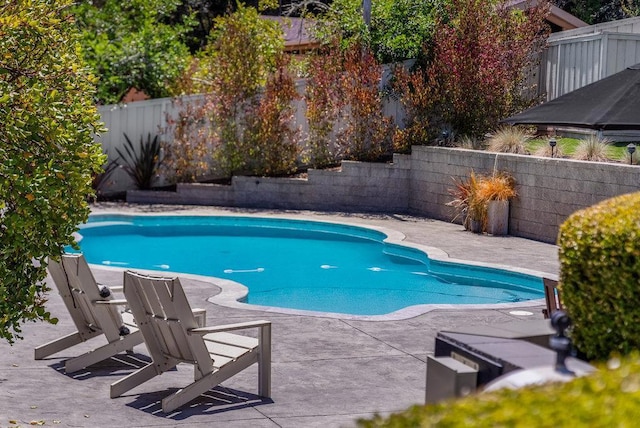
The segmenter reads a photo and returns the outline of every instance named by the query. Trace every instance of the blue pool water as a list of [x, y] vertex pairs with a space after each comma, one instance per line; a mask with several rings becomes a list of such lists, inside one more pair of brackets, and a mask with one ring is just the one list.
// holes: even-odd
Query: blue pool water
[[528, 275], [484, 267], [430, 260], [425, 253], [414, 248], [383, 242], [387, 235], [374, 230], [352, 226], [308, 221], [243, 217], [205, 216], [94, 216], [78, 231], [82, 236], [80, 247], [89, 263], [133, 269], [145, 269], [196, 274], [229, 279], [249, 287], [246, 303], [287, 308], [361, 315], [382, 315], [417, 304], [485, 304], [513, 302], [543, 298], [541, 278]]

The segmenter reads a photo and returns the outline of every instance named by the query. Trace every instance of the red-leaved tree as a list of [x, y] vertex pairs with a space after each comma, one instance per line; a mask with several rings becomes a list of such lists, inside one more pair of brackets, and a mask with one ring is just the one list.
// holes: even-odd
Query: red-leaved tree
[[289, 70], [290, 57], [282, 55], [278, 59], [277, 70], [268, 77], [264, 89], [253, 105], [251, 110], [245, 113], [245, 119], [246, 123], [243, 134], [243, 145], [248, 150], [247, 168], [251, 174], [272, 176], [285, 175], [296, 171], [298, 156], [301, 150], [299, 142], [299, 131], [293, 124], [295, 115], [293, 101], [299, 98], [292, 75]]
[[536, 64], [546, 36], [545, 18], [549, 10], [549, 2], [540, 1], [536, 6], [527, 7], [525, 12], [506, 8], [503, 2], [480, 0], [453, 0], [448, 6], [444, 15], [440, 17], [434, 39], [433, 60], [429, 69], [430, 82], [435, 91], [434, 97], [439, 101], [442, 118], [461, 133], [472, 135], [480, 135], [496, 127], [500, 120], [526, 107], [534, 101], [528, 97], [526, 85], [528, 74]]
[[472, 0], [451, 0], [437, 18], [429, 64], [427, 68], [425, 84], [429, 87], [431, 101], [429, 106], [432, 129], [447, 124], [461, 134], [480, 136], [496, 127], [500, 120], [533, 104], [536, 100], [531, 97], [531, 74], [538, 62], [548, 30], [545, 20], [550, 8], [548, 1], [539, 1], [536, 6], [526, 5], [524, 10], [507, 8], [502, 1]]
[[345, 102], [341, 92], [340, 83], [340, 78], [342, 71], [342, 56], [337, 39], [311, 54], [309, 58], [308, 77], [306, 83], [305, 94], [306, 108], [305, 112], [309, 127], [305, 156], [306, 163], [315, 168], [331, 165], [339, 161], [337, 151], [332, 139], [341, 110], [344, 106]]
[[337, 143], [345, 159], [364, 161], [380, 161], [390, 157], [393, 153], [392, 138], [394, 128], [392, 119], [383, 113], [383, 98], [380, 86], [382, 78], [382, 67], [369, 48], [355, 44], [345, 49], [343, 66], [344, 70], [341, 76], [340, 86], [345, 103], [343, 114], [345, 128], [337, 135]]

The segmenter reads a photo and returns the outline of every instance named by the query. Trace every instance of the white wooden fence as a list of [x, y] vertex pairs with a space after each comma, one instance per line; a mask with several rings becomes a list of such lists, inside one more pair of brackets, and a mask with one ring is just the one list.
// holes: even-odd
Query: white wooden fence
[[636, 17], [607, 23], [599, 24], [561, 32], [551, 35], [548, 40], [548, 48], [544, 54], [541, 62], [540, 79], [540, 94], [546, 94], [546, 100], [551, 100], [574, 90], [621, 71], [630, 66], [640, 63], [640, 17]]
[[[102, 135], [96, 136], [96, 141], [100, 143], [110, 159], [115, 159], [117, 155], [116, 147], [122, 151], [125, 143], [125, 133], [134, 144], [136, 148], [141, 137], [146, 141], [147, 135], [151, 133], [151, 138], [158, 134], [161, 141], [169, 144], [173, 139], [173, 134], [167, 132], [167, 118], [177, 118], [179, 111], [172, 98], [161, 98], [124, 104], [107, 105], [98, 107], [101, 119], [108, 131]], [[123, 170], [119, 169], [112, 175], [110, 180], [103, 188], [104, 192], [120, 191], [134, 188], [131, 181]], [[294, 102], [295, 112], [294, 124], [301, 132], [301, 140], [303, 144], [308, 134], [308, 124], [305, 113], [306, 107], [304, 99], [302, 97]], [[397, 124], [402, 125], [404, 114], [398, 100], [388, 99], [383, 103], [383, 113], [394, 118]], [[304, 94], [305, 81], [301, 80], [296, 83], [297, 90], [300, 95]], [[184, 102], [194, 101], [202, 99], [203, 95], [194, 95], [183, 98]], [[160, 178], [159, 184], [164, 184], [164, 179]], [[388, 79], [388, 73], [385, 74], [383, 79]]]

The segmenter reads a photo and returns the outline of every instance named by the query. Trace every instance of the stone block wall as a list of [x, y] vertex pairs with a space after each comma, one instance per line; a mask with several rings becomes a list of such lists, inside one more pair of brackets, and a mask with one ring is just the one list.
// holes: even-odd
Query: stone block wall
[[326, 170], [309, 170], [307, 178], [246, 177], [246, 176], [233, 177], [231, 185], [195, 184], [178, 184], [176, 192], [127, 191], [127, 201], [134, 203], [166, 203], [229, 206], [251, 208], [295, 209], [329, 211], [366, 212], [408, 212], [409, 190], [409, 169], [411, 164], [409, 156], [395, 155], [393, 162], [388, 164], [344, 161], [340, 171]]
[[511, 204], [510, 211], [509, 234], [547, 242], [555, 242], [560, 224], [573, 212], [614, 196], [640, 190], [640, 167], [620, 164], [545, 158], [525, 155], [498, 154], [489, 152], [433, 147], [413, 147], [410, 185], [409, 211], [442, 220], [450, 220], [454, 214], [452, 208], [445, 205], [452, 199], [448, 191], [453, 187], [453, 178], [465, 178], [473, 170], [478, 173], [490, 174], [494, 168], [511, 173], [516, 178], [518, 197]]
[[515, 177], [519, 196], [511, 202], [509, 234], [546, 242], [555, 242], [560, 224], [573, 212], [613, 196], [640, 190], [640, 167], [613, 163], [601, 163], [545, 158], [523, 155], [499, 154], [481, 151], [437, 147], [415, 146], [411, 155], [394, 155], [393, 163], [382, 164], [343, 162], [341, 170], [310, 170], [307, 178], [233, 177], [231, 185], [191, 184], [179, 184], [176, 192], [132, 191], [127, 192], [127, 201], [135, 203], [165, 203], [228, 206], [252, 208], [302, 209], [328, 211], [409, 213], [449, 221], [454, 215], [452, 208], [446, 205], [452, 198], [448, 191], [453, 187], [453, 178], [466, 178], [472, 169], [478, 173], [491, 173], [494, 168], [509, 172]]

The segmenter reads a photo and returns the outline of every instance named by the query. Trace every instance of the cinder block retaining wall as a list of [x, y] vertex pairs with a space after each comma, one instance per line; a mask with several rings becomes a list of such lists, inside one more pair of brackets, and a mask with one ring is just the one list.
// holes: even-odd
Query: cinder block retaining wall
[[247, 177], [233, 177], [231, 185], [179, 184], [176, 192], [132, 191], [127, 192], [127, 202], [209, 205], [255, 208], [301, 209], [334, 211], [409, 213], [449, 221], [454, 211], [445, 204], [452, 198], [447, 191], [452, 187], [453, 177], [462, 178], [467, 176], [472, 169], [479, 173], [489, 173], [495, 168], [512, 172], [517, 182], [518, 198], [511, 203], [509, 234], [547, 242], [555, 242], [559, 226], [572, 212], [613, 196], [640, 190], [640, 167], [609, 163], [588, 162], [435, 147], [415, 146], [411, 155], [395, 155], [393, 164], [375, 164], [352, 162], [343, 162], [341, 171], [310, 170], [307, 179]]
[[479, 173], [489, 173], [494, 169], [509, 171], [515, 177], [519, 196], [511, 204], [509, 234], [547, 242], [556, 242], [559, 226], [571, 213], [613, 196], [640, 190], [640, 167], [627, 165], [544, 158], [525, 155], [498, 154], [489, 152], [431, 147], [413, 147], [410, 181], [411, 185], [409, 211], [438, 219], [446, 220], [451, 218], [452, 210], [445, 205], [451, 198], [447, 190], [452, 187], [452, 177], [466, 177], [472, 169]]

